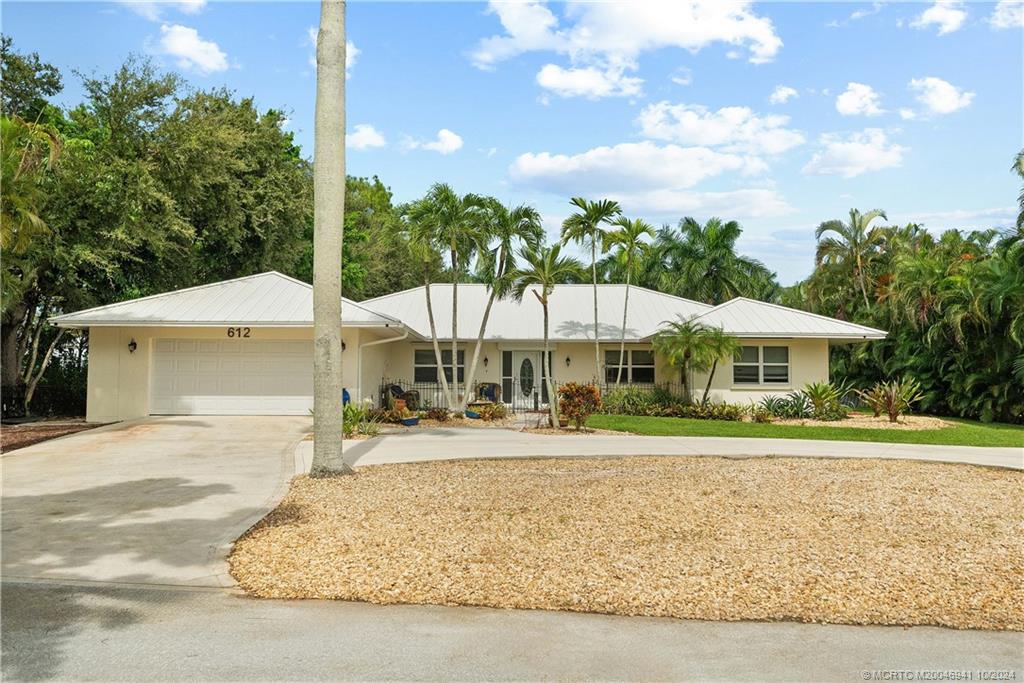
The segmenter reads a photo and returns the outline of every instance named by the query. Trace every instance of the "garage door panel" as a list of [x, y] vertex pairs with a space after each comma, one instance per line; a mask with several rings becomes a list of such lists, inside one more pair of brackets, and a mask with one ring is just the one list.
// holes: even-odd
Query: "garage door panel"
[[162, 340], [155, 341], [152, 367], [150, 412], [154, 414], [307, 414], [312, 405], [312, 343], [308, 341], [220, 340]]

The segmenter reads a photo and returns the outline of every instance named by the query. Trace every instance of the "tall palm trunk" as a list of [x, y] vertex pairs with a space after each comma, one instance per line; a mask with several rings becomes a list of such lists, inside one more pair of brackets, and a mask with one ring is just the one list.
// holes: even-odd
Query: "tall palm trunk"
[[601, 378], [600, 347], [599, 340], [598, 301], [597, 286], [596, 253], [596, 235], [592, 241], [592, 273], [593, 295], [594, 329], [595, 337], [594, 341], [595, 355], [595, 360], [594, 381], [599, 382]]
[[710, 390], [714, 376], [716, 371], [718, 359], [717, 358], [713, 360], [706, 385], [703, 394], [701, 403], [702, 405], [707, 403]]
[[436, 329], [436, 325], [434, 316], [430, 291], [430, 283], [425, 266], [424, 279], [426, 302], [429, 323], [431, 334], [432, 346], [434, 351], [436, 366], [438, 370], [439, 379], [441, 383], [443, 395], [447, 398], [449, 397], [449, 388], [444, 371], [440, 346]]
[[[486, 328], [491, 310], [497, 294], [496, 286], [492, 286], [478, 332], [473, 354], [465, 383], [466, 390], [462, 401], [460, 405], [461, 410], [465, 410], [469, 395], [472, 389], [476, 370]], [[503, 252], [498, 265], [497, 273], [504, 273], [506, 261], [506, 256]]]
[[453, 410], [457, 409], [460, 405], [458, 395], [459, 384], [457, 371], [458, 367], [457, 347], [458, 333], [458, 311], [457, 298], [458, 270], [457, 263], [458, 255], [457, 250], [453, 247], [451, 251], [452, 267], [452, 337], [451, 341], [452, 365], [452, 377], [451, 393], [449, 401], [449, 408]]
[[559, 427], [558, 406], [558, 398], [555, 392], [555, 383], [552, 374], [552, 368], [550, 355], [549, 334], [549, 313], [547, 296], [540, 298], [543, 310], [544, 357], [542, 361], [546, 378], [548, 393], [548, 398], [551, 426], [555, 428]]
[[345, 188], [345, 61], [346, 55], [345, 0], [322, 0], [317, 48], [317, 90], [315, 111], [314, 222], [313, 306], [314, 318], [314, 450], [310, 475], [320, 477], [353, 472], [342, 456], [343, 410], [341, 278]]
[[616, 385], [620, 385], [623, 367], [627, 321], [628, 306], [631, 277], [631, 259], [627, 262], [626, 285], [624, 298], [623, 317], [620, 340], [619, 363], [616, 379]]
[[870, 308], [870, 304], [867, 295], [864, 275], [864, 271], [860, 254], [858, 253], [856, 261], [857, 265], [857, 274], [865, 305], [866, 308]]

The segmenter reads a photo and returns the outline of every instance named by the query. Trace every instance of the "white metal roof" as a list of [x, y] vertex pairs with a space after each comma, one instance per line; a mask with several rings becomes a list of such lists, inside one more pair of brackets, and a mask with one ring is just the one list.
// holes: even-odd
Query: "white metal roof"
[[[255, 275], [169, 292], [53, 317], [50, 322], [62, 327], [118, 326], [198, 326], [229, 325], [278, 326], [311, 326], [313, 321], [312, 286], [277, 272], [272, 271]], [[401, 326], [401, 322], [373, 311], [355, 302], [343, 298], [342, 318], [346, 326]]]
[[[708, 305], [635, 286], [630, 288], [626, 340], [642, 340], [658, 330], [666, 320], [675, 320], [680, 316], [689, 317], [711, 309]], [[593, 339], [593, 287], [587, 284], [556, 286], [549, 299], [549, 333], [552, 341]], [[539, 340], [543, 338], [543, 309], [532, 292], [527, 292], [520, 303], [511, 299], [497, 300], [493, 305], [485, 335], [488, 340]], [[422, 337], [431, 338], [424, 286], [364, 301], [367, 307], [403, 321], [411, 329]], [[459, 284], [458, 289], [458, 338], [470, 340], [476, 339], [489, 293], [484, 284]], [[621, 333], [625, 284], [599, 284], [598, 289], [598, 329], [600, 339], [619, 340]], [[430, 287], [433, 312], [439, 338], [451, 338], [452, 284], [435, 284]]]
[[838, 340], [864, 340], [886, 338], [887, 332], [872, 328], [778, 305], [740, 297], [721, 304], [697, 316], [695, 320], [706, 325], [719, 327], [733, 336], [751, 338], [826, 338]]

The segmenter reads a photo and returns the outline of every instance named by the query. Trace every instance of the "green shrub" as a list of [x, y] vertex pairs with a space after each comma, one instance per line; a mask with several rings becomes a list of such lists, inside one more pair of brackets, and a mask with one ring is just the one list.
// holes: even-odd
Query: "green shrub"
[[652, 392], [643, 390], [637, 387], [626, 387], [609, 391], [602, 399], [602, 413], [637, 416], [646, 416], [652, 414], [652, 410], [656, 405], [653, 399]]
[[773, 419], [773, 413], [761, 405], [752, 405], [750, 411], [752, 421], [756, 423], [770, 423]]
[[507, 409], [504, 403], [497, 402], [482, 404], [475, 407], [476, 412], [479, 414], [481, 420], [488, 421], [494, 421], [503, 419], [507, 417]]
[[343, 437], [350, 438], [358, 434], [370, 437], [378, 435], [380, 431], [380, 411], [368, 405], [350, 403], [343, 406]]
[[738, 421], [742, 420], [747, 411], [746, 407], [737, 404], [721, 403], [706, 403], [704, 404], [697, 404], [681, 407], [677, 416], [686, 418], [716, 420], [734, 421]]
[[847, 410], [841, 401], [849, 391], [847, 385], [836, 385], [826, 382], [808, 383], [801, 392], [811, 404], [811, 417], [819, 420], [830, 421], [845, 419], [847, 415]]
[[422, 416], [425, 419], [433, 420], [439, 422], [448, 422], [451, 418], [451, 413], [447, 408], [439, 407], [433, 407], [423, 411]]
[[582, 384], [572, 382], [561, 385], [558, 389], [559, 401], [559, 414], [574, 423], [577, 430], [581, 429], [590, 415], [600, 410], [602, 406], [602, 400], [597, 386], [592, 384]]

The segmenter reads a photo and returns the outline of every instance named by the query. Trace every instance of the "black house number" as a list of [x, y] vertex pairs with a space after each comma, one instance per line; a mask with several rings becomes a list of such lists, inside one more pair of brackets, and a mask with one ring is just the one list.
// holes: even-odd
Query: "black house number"
[[227, 327], [227, 337], [234, 337], [249, 338], [251, 334], [251, 328], [247, 327]]

